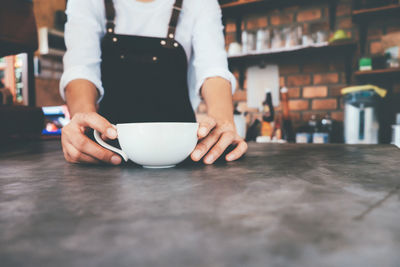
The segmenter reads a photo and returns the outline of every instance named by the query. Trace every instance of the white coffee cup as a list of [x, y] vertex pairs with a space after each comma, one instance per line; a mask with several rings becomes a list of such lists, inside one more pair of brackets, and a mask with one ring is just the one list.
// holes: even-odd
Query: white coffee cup
[[118, 140], [122, 150], [114, 147], [104, 142], [101, 138], [99, 132], [95, 131], [94, 136], [97, 142], [102, 146], [120, 155], [126, 162], [129, 159], [136, 163], [141, 165], [146, 168], [170, 168], [183, 161], [190, 155], [196, 146], [198, 140], [197, 135], [199, 123], [128, 123], [126, 124], [117, 124]]

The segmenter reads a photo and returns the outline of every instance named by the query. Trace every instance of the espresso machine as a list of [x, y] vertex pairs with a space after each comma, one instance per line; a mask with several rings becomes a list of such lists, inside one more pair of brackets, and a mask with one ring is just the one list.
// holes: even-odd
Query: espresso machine
[[362, 86], [349, 87], [342, 89], [342, 95], [344, 95], [344, 101], [345, 105], [344, 110], [345, 114], [344, 123], [344, 135], [346, 144], [378, 144], [379, 140], [379, 128], [380, 126], [378, 113], [379, 111], [380, 103], [386, 95], [387, 91], [384, 89], [371, 85], [366, 85]]

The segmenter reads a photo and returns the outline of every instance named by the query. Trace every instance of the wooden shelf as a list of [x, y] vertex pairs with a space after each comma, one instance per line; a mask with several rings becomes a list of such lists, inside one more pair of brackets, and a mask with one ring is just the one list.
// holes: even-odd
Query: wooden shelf
[[[316, 3], [320, 3], [322, 0], [238, 0], [236, 1], [220, 5], [225, 16], [226, 15], [244, 14], [250, 11], [256, 11], [262, 9], [263, 12], [266, 9], [273, 9], [287, 6], [291, 6], [299, 4]], [[323, 0], [332, 3], [336, 3], [338, 0]]]
[[223, 4], [222, 3], [221, 7], [224, 11], [225, 8], [225, 10], [229, 8], [241, 6], [250, 5], [257, 3], [264, 2], [266, 2], [266, 0], [237, 0], [229, 3]]
[[286, 59], [292, 60], [296, 60], [300, 58], [307, 60], [307, 58], [314, 58], [318, 56], [326, 58], [331, 57], [336, 57], [340, 56], [344, 58], [345, 66], [346, 82], [350, 84], [352, 75], [352, 65], [353, 55], [357, 48], [357, 43], [354, 41], [348, 41], [317, 47], [308, 47], [277, 52], [271, 52], [230, 57], [228, 59], [230, 69], [234, 70], [235, 69], [239, 70], [239, 84], [243, 86], [244, 78], [244, 74], [247, 67], [256, 65], [263, 66], [267, 64], [276, 64], [276, 63]]
[[357, 46], [356, 42], [351, 41], [321, 46], [297, 48], [290, 49], [286, 50], [266, 52], [266, 53], [249, 54], [238, 56], [230, 56], [228, 59], [230, 66], [241, 65], [256, 65], [267, 61], [271, 61], [279, 59], [283, 57], [302, 56], [314, 56], [322, 53], [328, 54], [337, 52], [338, 53], [348, 54], [353, 52], [356, 50]]
[[396, 75], [400, 74], [400, 68], [388, 68], [386, 69], [380, 69], [368, 71], [359, 71], [355, 72], [355, 75], [359, 77], [364, 77], [373, 76], [377, 77], [378, 76], [382, 76]]
[[386, 18], [389, 16], [395, 16], [400, 17], [400, 4], [392, 4], [394, 5], [389, 5], [375, 8], [361, 9], [357, 10], [353, 10], [352, 14], [354, 22], [355, 21], [364, 21], [368, 22], [372, 19], [380, 18], [378, 17]]

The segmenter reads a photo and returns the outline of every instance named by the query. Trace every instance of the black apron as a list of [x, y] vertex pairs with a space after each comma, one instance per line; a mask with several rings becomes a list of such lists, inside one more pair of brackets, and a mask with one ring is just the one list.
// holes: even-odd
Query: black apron
[[113, 0], [105, 0], [107, 23], [107, 31], [101, 43], [102, 52], [101, 73], [103, 86], [105, 90], [104, 97], [100, 104], [99, 113], [112, 123], [163, 122], [196, 122], [195, 115], [189, 99], [189, 94], [187, 80], [187, 58], [184, 49], [175, 39], [175, 33], [178, 22], [183, 0], [176, 0], [173, 9], [166, 38], [158, 38], [115, 34], [115, 11]]

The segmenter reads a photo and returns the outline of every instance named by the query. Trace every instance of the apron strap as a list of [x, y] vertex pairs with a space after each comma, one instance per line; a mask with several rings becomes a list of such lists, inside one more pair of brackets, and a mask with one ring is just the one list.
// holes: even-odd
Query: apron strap
[[183, 0], [176, 0], [173, 7], [172, 13], [169, 24], [167, 39], [170, 42], [168, 43], [173, 43], [175, 39], [175, 34], [181, 11], [182, 10]]
[[113, 0], [104, 0], [105, 5], [106, 19], [107, 21], [106, 25], [107, 33], [114, 33], [115, 25], [115, 21], [114, 23], [115, 17], [115, 8], [113, 2]]
[[[182, 9], [183, 1], [184, 0], [176, 0], [173, 6], [172, 14], [170, 20], [168, 29], [167, 42], [165, 42], [169, 45], [175, 44], [175, 34], [180, 15]], [[107, 33], [114, 33], [115, 27], [115, 14], [116, 14], [114, 5], [113, 0], [104, 0], [106, 16], [107, 23], [106, 24]]]

